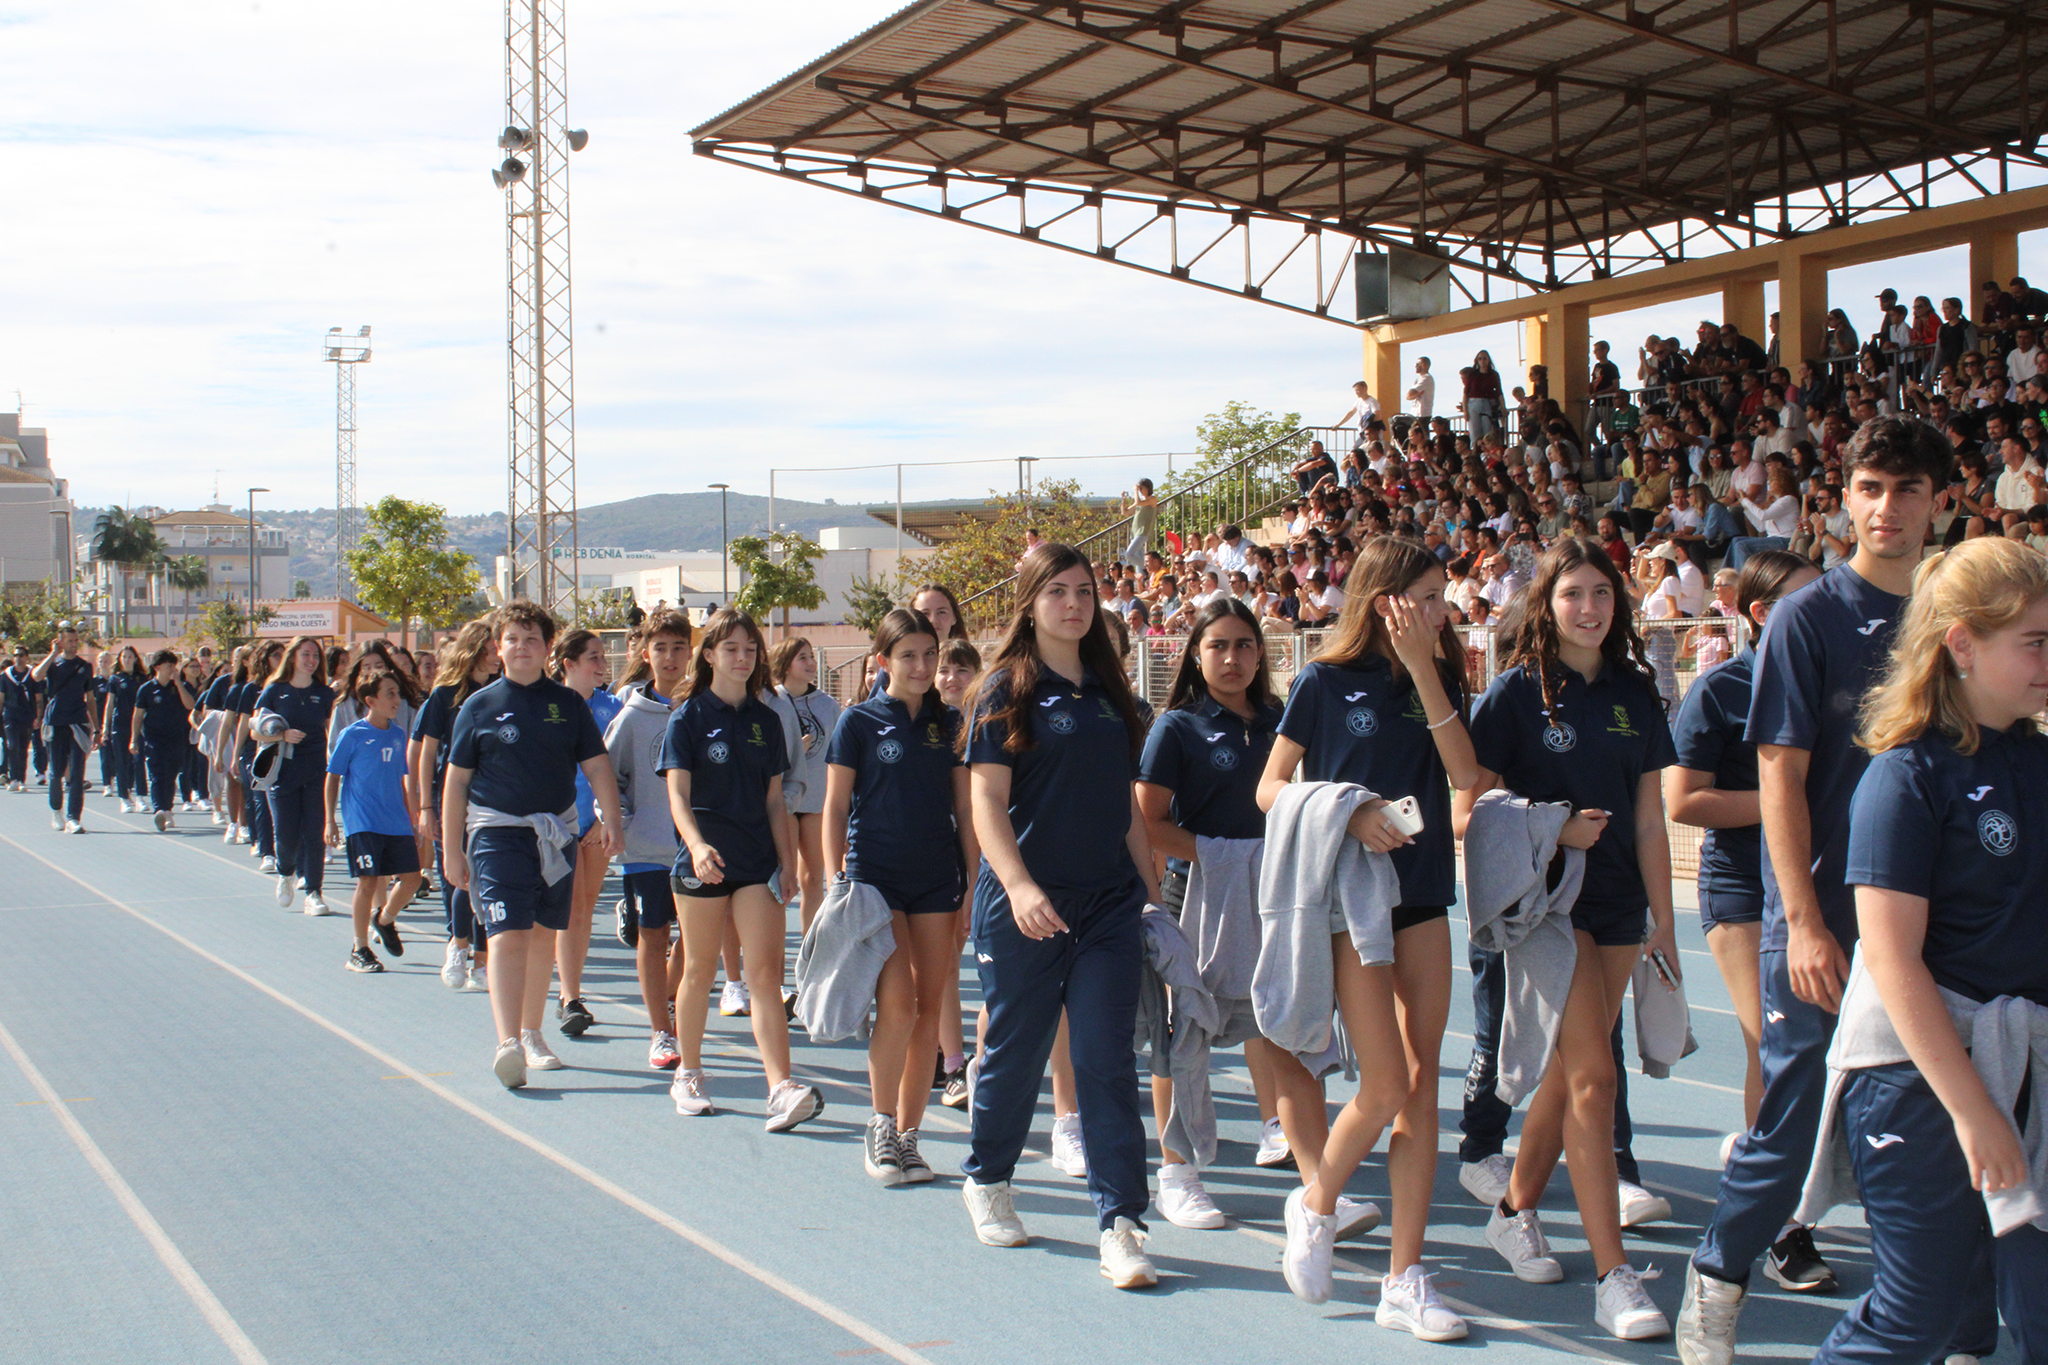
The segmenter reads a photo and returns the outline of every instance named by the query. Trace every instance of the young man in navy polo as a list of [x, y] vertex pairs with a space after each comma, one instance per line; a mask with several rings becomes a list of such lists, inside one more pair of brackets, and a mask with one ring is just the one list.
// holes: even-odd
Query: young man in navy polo
[[476, 913], [491, 941], [487, 977], [499, 1045], [492, 1069], [508, 1089], [524, 1085], [527, 1069], [560, 1069], [540, 1033], [552, 973], [554, 933], [568, 928], [577, 838], [575, 774], [580, 767], [597, 799], [606, 859], [620, 850], [622, 825], [616, 778], [589, 704], [573, 690], [544, 676], [556, 624], [544, 608], [522, 600], [498, 609], [493, 624], [504, 674], [469, 697], [455, 719], [442, 803], [444, 873], [451, 884], [470, 891]]
[[41, 697], [26, 647], [18, 644], [14, 648], [10, 667], [0, 671], [0, 724], [4, 724], [6, 786], [17, 792], [25, 789], [31, 734], [37, 722], [37, 710]]
[[44, 720], [51, 732], [47, 742], [50, 760], [49, 800], [53, 828], [83, 835], [82, 815], [85, 781], [85, 757], [98, 726], [97, 704], [93, 688], [93, 665], [78, 654], [82, 641], [77, 627], [62, 621], [50, 654], [34, 669], [32, 676], [47, 688]]
[[[1787, 1224], [1801, 1193], [1814, 1148], [1826, 1084], [1825, 1060], [1857, 936], [1853, 891], [1846, 884], [1850, 804], [1869, 757], [1854, 742], [1863, 696], [1881, 673], [1932, 523], [1936, 491], [1945, 487], [1953, 452], [1939, 430], [1911, 419], [1883, 418], [1863, 424], [1844, 452], [1845, 504], [1858, 534], [1855, 557], [1780, 602], [1769, 617], [1755, 672], [1746, 736], [1758, 746], [1765, 896], [1760, 970], [1764, 1018], [1759, 1050], [1765, 1088], [1755, 1125], [1735, 1144], [1705, 1236], [1690, 1262], [1675, 1339], [1684, 1365], [1729, 1365], [1752, 1264], [1767, 1254], [1766, 1274], [1792, 1292], [1832, 1292], [1836, 1277], [1814, 1250], [1808, 1230]], [[1989, 1355], [1996, 1343], [1996, 1318], [1974, 1308], [1953, 1351]]]

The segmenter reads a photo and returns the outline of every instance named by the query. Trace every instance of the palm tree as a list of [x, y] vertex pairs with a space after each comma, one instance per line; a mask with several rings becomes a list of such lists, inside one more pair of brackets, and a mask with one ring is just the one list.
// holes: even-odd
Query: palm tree
[[166, 574], [169, 585], [180, 590], [184, 595], [185, 616], [188, 626], [190, 621], [190, 599], [192, 592], [204, 589], [210, 582], [205, 559], [196, 555], [183, 555], [170, 559], [167, 564]]
[[95, 520], [92, 549], [95, 558], [114, 565], [121, 571], [120, 611], [116, 620], [110, 612], [109, 628], [118, 637], [125, 637], [127, 609], [127, 575], [136, 570], [152, 573], [167, 559], [166, 550], [153, 525], [146, 518], [115, 507], [101, 513]]

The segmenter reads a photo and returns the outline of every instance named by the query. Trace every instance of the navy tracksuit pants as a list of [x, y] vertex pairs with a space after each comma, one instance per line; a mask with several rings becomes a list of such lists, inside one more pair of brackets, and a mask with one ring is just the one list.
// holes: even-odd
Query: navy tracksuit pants
[[273, 788], [268, 794], [279, 875], [301, 877], [309, 894], [318, 894], [324, 889], [324, 790], [320, 783], [306, 783], [292, 788]]
[[25, 784], [30, 751], [32, 725], [27, 716], [6, 720], [4, 728], [5, 754], [5, 779], [11, 783], [20, 782]]
[[238, 774], [245, 793], [244, 814], [260, 858], [277, 856], [271, 808], [267, 793], [255, 789], [251, 768], [252, 750], [241, 755], [238, 760]]
[[47, 744], [50, 766], [48, 793], [49, 807], [53, 812], [62, 810], [68, 819], [76, 821], [82, 818], [84, 800], [85, 748], [80, 746], [71, 725], [54, 725]]
[[174, 741], [154, 740], [145, 732], [142, 741], [142, 754], [136, 759], [141, 774], [146, 776], [148, 799], [153, 812], [169, 812], [175, 808], [176, 790], [180, 773], [191, 745], [181, 740]]
[[1067, 1011], [1090, 1195], [1103, 1230], [1121, 1216], [1141, 1224], [1150, 1196], [1145, 1169], [1145, 1139], [1132, 1045], [1143, 956], [1141, 919], [1146, 892], [1137, 877], [1122, 886], [1099, 891], [1047, 892], [1069, 930], [1044, 940], [1028, 939], [1014, 926], [1007, 897], [993, 874], [983, 871], [974, 888], [973, 941], [989, 1018], [974, 1092], [971, 1153], [962, 1170], [984, 1185], [1009, 1181], [1030, 1129], [1063, 1008]]
[[1958, 1350], [1988, 1357], [1997, 1343], [1996, 1321], [1983, 1322], [1982, 1289], [1995, 1276], [1997, 1304], [2026, 1364], [2048, 1361], [2048, 1234], [2028, 1224], [1994, 1239], [1982, 1196], [1973, 1190], [1951, 1117], [1917, 1068], [1904, 1064], [1860, 1070], [1849, 1079], [1841, 1107], [1871, 1236], [1874, 1265], [1873, 1287], [1838, 1322], [1815, 1356], [1816, 1363], [1920, 1365]]
[[[1474, 947], [1469, 949], [1475, 1022], [1473, 1048], [1465, 1085], [1459, 1154], [1460, 1162], [1471, 1163], [1502, 1152], [1513, 1110], [1497, 1097], [1497, 1056], [1505, 1003], [1504, 956]], [[1639, 1168], [1632, 1152], [1632, 1128], [1628, 1107], [1627, 1076], [1622, 1043], [1621, 1015], [1617, 1016], [1612, 1036], [1616, 1081], [1613, 1143], [1619, 1179], [1640, 1184]]]

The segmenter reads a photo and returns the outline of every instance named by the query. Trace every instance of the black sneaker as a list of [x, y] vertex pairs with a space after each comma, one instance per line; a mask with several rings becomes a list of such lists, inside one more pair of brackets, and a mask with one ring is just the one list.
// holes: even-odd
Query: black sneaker
[[798, 994], [796, 990], [786, 988], [783, 992], [783, 1000], [786, 1022], [794, 1022], [797, 1011]]
[[872, 1114], [866, 1126], [864, 1146], [864, 1165], [868, 1173], [887, 1187], [903, 1183], [905, 1173], [899, 1152], [897, 1131], [893, 1118], [884, 1114]]
[[562, 1003], [558, 1008], [559, 1026], [561, 1032], [570, 1037], [579, 1037], [597, 1021], [592, 1013], [579, 997]]
[[629, 901], [623, 898], [615, 903], [615, 931], [618, 941], [629, 950], [637, 950], [639, 931], [636, 916]]
[[383, 964], [368, 947], [359, 947], [351, 950], [346, 963], [348, 970], [359, 973], [382, 973], [385, 969]]
[[394, 915], [393, 921], [389, 923], [378, 921], [373, 918], [373, 927], [386, 951], [394, 957], [403, 956], [404, 947], [397, 928]]
[[946, 1073], [941, 1098], [942, 1104], [946, 1107], [963, 1110], [967, 1107], [969, 1095], [966, 1076], [966, 1065], [962, 1066]]
[[919, 1130], [912, 1129], [898, 1132], [898, 1153], [903, 1183], [925, 1183], [933, 1181], [935, 1172], [919, 1151]]
[[1833, 1294], [1838, 1288], [1837, 1276], [1816, 1250], [1810, 1230], [1804, 1227], [1796, 1227], [1769, 1248], [1764, 1261], [1764, 1273], [1787, 1291], [1804, 1294]]
[[935, 1090], [942, 1090], [945, 1084], [947, 1075], [944, 1055], [942, 1051], [936, 1055], [934, 1077], [931, 1088]]

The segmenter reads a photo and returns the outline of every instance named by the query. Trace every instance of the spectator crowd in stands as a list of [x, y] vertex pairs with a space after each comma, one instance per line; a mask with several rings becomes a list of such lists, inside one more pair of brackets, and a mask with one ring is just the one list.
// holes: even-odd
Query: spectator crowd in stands
[[[1174, 553], [1156, 543], [1105, 569], [1101, 591], [1135, 636], [1181, 632], [1202, 604], [1226, 594], [1246, 604], [1268, 626], [1312, 628], [1334, 621], [1359, 544], [1379, 533], [1417, 538], [1445, 563], [1457, 621], [1484, 625], [1530, 577], [1541, 550], [1565, 535], [1597, 540], [1629, 580], [1637, 611], [1649, 619], [1731, 617], [1733, 571], [1759, 549], [1790, 549], [1827, 570], [1854, 554], [1854, 531], [1842, 503], [1840, 453], [1859, 424], [1879, 416], [1914, 415], [1942, 429], [1958, 453], [1937, 533], [1949, 545], [1977, 536], [2007, 536], [2048, 552], [2048, 346], [2048, 294], [2020, 278], [1983, 284], [1973, 319], [1959, 299], [1900, 301], [1886, 289], [1866, 340], [1839, 308], [1829, 314], [1824, 354], [1780, 364], [1776, 313], [1762, 342], [1729, 323], [1702, 321], [1690, 348], [1678, 338], [1650, 336], [1640, 349], [1634, 389], [1628, 388], [1606, 342], [1595, 343], [1584, 411], [1567, 413], [1552, 397], [1543, 365], [1506, 395], [1487, 352], [1458, 374], [1460, 430], [1433, 409], [1437, 384], [1424, 357], [1400, 413], [1388, 418], [1362, 382], [1338, 426], [1356, 425], [1356, 446], [1339, 457], [1317, 441], [1292, 468], [1299, 492], [1266, 527], [1220, 526]], [[1729, 634], [1712, 628], [1659, 633], [1704, 668], [1730, 656]]]

